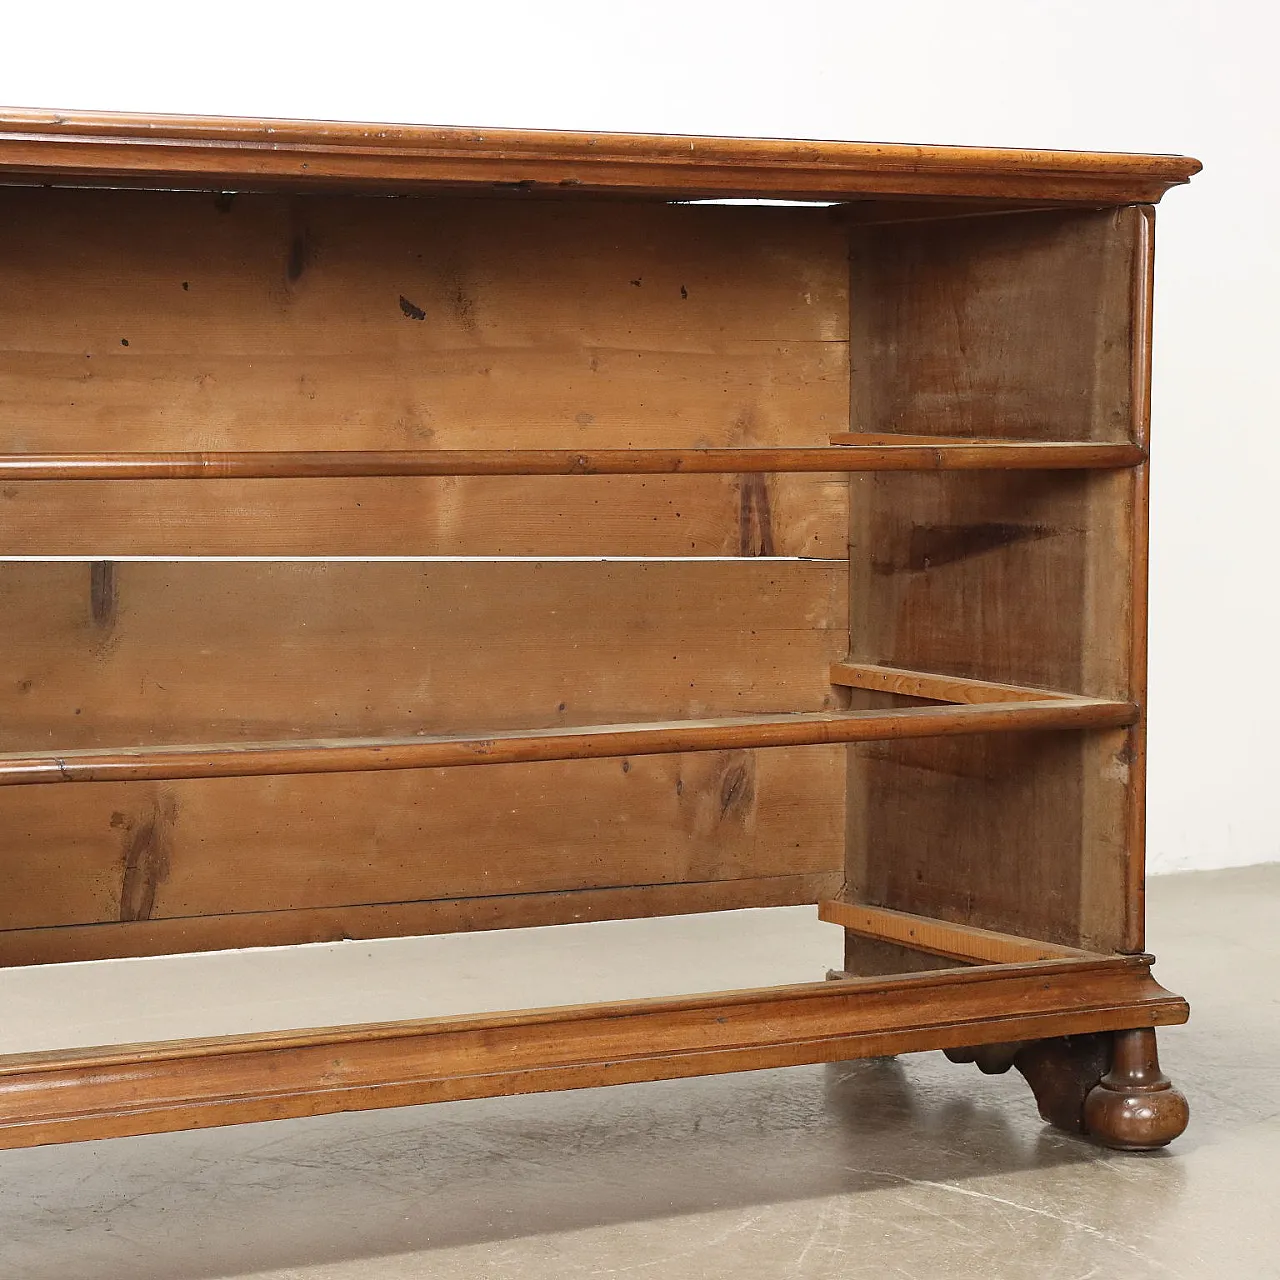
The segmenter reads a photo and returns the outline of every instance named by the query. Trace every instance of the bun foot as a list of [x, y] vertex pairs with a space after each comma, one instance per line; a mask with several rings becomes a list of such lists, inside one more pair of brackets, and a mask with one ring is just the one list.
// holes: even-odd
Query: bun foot
[[1154, 1029], [1146, 1028], [1114, 1033], [1111, 1067], [1084, 1099], [1084, 1125], [1092, 1137], [1108, 1146], [1129, 1150], [1150, 1150], [1165, 1146], [1185, 1130], [1189, 1119], [1189, 1106], [1185, 1097], [1160, 1070]]

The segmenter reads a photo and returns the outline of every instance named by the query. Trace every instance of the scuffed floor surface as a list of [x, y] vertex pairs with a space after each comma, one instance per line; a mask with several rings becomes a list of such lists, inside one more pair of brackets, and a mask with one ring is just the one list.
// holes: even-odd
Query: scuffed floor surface
[[[185, 1280], [257, 1276], [278, 1280], [507, 1279], [631, 1276], [668, 1280], [764, 1277], [1050, 1280], [1280, 1277], [1280, 1032], [1276, 990], [1280, 865], [1232, 872], [1167, 877], [1150, 885], [1150, 941], [1162, 983], [1192, 1000], [1193, 1022], [1162, 1033], [1163, 1064], [1192, 1100], [1192, 1129], [1166, 1153], [1135, 1156], [1107, 1152], [1042, 1127], [1022, 1081], [948, 1064], [940, 1054], [393, 1111], [0, 1154], [0, 1275], [6, 1280]], [[686, 967], [702, 958], [665, 945], [645, 975], [656, 990], [689, 980]], [[785, 929], [794, 929], [793, 965], [808, 958], [814, 936], [808, 917], [791, 915], [771, 935], [770, 946], [786, 949]], [[216, 994], [198, 985], [185, 992], [188, 1007]], [[65, 991], [53, 990], [60, 1018], [74, 1017]], [[398, 986], [424, 977], [401, 968]], [[239, 963], [270, 965], [260, 954]]]

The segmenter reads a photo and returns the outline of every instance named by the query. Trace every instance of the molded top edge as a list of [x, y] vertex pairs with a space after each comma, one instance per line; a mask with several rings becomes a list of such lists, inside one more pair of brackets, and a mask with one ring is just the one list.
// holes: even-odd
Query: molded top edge
[[873, 197], [950, 197], [1107, 205], [1156, 201], [1169, 187], [1185, 182], [1202, 167], [1197, 160], [1176, 156], [820, 141], [446, 127], [217, 117], [0, 109], [0, 182], [180, 187], [194, 189], [309, 189], [396, 192], [445, 188], [511, 188], [632, 194], [668, 198], [758, 197], [840, 201]]

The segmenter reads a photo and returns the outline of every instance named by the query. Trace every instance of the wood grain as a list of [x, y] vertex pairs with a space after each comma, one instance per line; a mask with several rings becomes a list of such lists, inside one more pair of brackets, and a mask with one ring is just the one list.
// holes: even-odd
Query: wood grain
[[[1147, 443], [1152, 210], [1146, 205], [1199, 166], [1159, 157], [15, 111], [0, 118], [0, 555], [92, 556], [90, 563], [0, 561], [0, 783], [84, 783], [0, 787], [0, 963], [29, 963], [816, 901], [846, 931], [846, 973], [828, 983], [691, 997], [10, 1057], [0, 1061], [0, 1145], [24, 1145], [941, 1048], [984, 1063], [1033, 1059], [981, 1046], [1116, 1032], [1128, 1055], [1111, 1083], [1103, 1135], [1140, 1145], [1171, 1138], [1186, 1117], [1156, 1064], [1151, 1027], [1185, 1020], [1187, 1006], [1150, 980], [1150, 956], [1093, 955], [1141, 946]], [[725, 208], [665, 202], [711, 194], [833, 199], [840, 209]], [[123, 556], [311, 556], [295, 563], [134, 563]], [[1163, 1098], [1167, 1124], [1140, 1133], [1141, 1094]], [[879, 979], [847, 974], [937, 964], [962, 966]], [[554, 555], [576, 562], [413, 558]]]
[[867, 663], [842, 662], [831, 665], [830, 674], [831, 684], [872, 691], [879, 691], [912, 698], [925, 698], [942, 702], [973, 704], [1018, 701], [1040, 701], [1057, 698], [1070, 698], [1074, 695], [1048, 690], [913, 671]]
[[1073, 440], [1127, 444], [1140, 454], [1141, 443], [1132, 439], [1130, 353], [1135, 212], [1130, 210], [1048, 212], [854, 229], [852, 238], [852, 294], [862, 302], [852, 315], [858, 330], [858, 350], [852, 359], [853, 431], [1052, 441]]
[[1146, 957], [1058, 961], [923, 974], [894, 980], [856, 979], [662, 1000], [646, 1000], [490, 1015], [13, 1056], [0, 1059], [0, 1145], [24, 1146], [427, 1102], [735, 1071], [1055, 1035], [1185, 1022], [1187, 1006], [1151, 980]]
[[822, 710], [836, 705], [825, 671], [845, 647], [846, 576], [840, 563], [743, 561], [257, 563], [193, 562], [0, 562], [0, 750], [66, 749], [172, 743], [481, 733], [615, 722]]
[[[842, 883], [841, 852], [833, 835], [839, 820], [830, 791], [813, 799], [825, 827], [794, 802], [787, 835], [806, 834], [805, 822], [813, 822], [812, 841], [800, 856], [792, 847], [788, 866], [828, 858], [833, 869], [822, 872], [566, 890], [326, 907], [307, 907], [0, 930], [0, 966], [28, 965], [205, 951], [491, 930], [816, 903], [839, 892]], [[732, 831], [721, 839], [719, 862], [727, 866]], [[637, 864], [637, 875], [653, 874], [654, 865]], [[752, 833], [758, 843], [767, 833], [763, 822]], [[681, 837], [668, 835], [668, 845], [678, 844]], [[757, 843], [757, 853], [763, 865], [766, 856]], [[762, 809], [772, 802], [768, 793], [762, 799]], [[767, 771], [759, 779], [765, 785], [771, 776]], [[599, 839], [599, 825], [590, 828]]]
[[1134, 466], [1144, 459], [1141, 451], [1130, 445], [1075, 442], [942, 441], [929, 445], [862, 442], [836, 435], [832, 440], [840, 448], [643, 450], [444, 450], [164, 453], [0, 454], [0, 480], [88, 480], [320, 478], [427, 476], [657, 475], [680, 473], [846, 472], [893, 470], [1018, 469], [1083, 469]]
[[[734, 900], [732, 881], [825, 876], [840, 872], [843, 752], [830, 747], [753, 753], [728, 752], [405, 772], [222, 779], [162, 783], [118, 782], [72, 787], [11, 787], [0, 790], [0, 871], [7, 889], [0, 903], [0, 923], [10, 930], [238, 915], [202, 934], [199, 922], [189, 925], [196, 938], [236, 935], [236, 945], [265, 945], [285, 932], [313, 928], [315, 917], [290, 926], [262, 914], [361, 908], [348, 918], [463, 928], [486, 918], [494, 928], [546, 923], [547, 896], [599, 889], [618, 890], [623, 915], [628, 904], [648, 915], [644, 887], [701, 884], [701, 904], [712, 900], [716, 883]], [[795, 886], [776, 883], [780, 901], [794, 900]], [[347, 917], [334, 913], [322, 927], [342, 926]], [[180, 944], [183, 929], [162, 934]], [[551, 913], [576, 908], [567, 899]]]
[[[1132, 433], [1135, 270], [1143, 272], [1140, 210], [1050, 213], [870, 227], [855, 231], [853, 294], [864, 298], [851, 358], [854, 430], [943, 430], [963, 434], [1145, 442]], [[1134, 591], [1130, 574], [1133, 473], [870, 476], [851, 481], [852, 655], [858, 661], [989, 681], [1142, 701], [1127, 668]], [[1130, 746], [1125, 732], [1076, 738], [1001, 739], [868, 746], [853, 751], [850, 778], [850, 896], [875, 905], [1104, 952], [1134, 946], [1125, 918]]]
[[[152, 743], [353, 735], [493, 731], [590, 723], [593, 715], [690, 716], [821, 707], [833, 696], [824, 668], [844, 647], [844, 575], [838, 565], [725, 562], [373, 564], [11, 563], [0, 565], [4, 745]], [[394, 903], [827, 873], [839, 867], [838, 832], [843, 806], [837, 747], [738, 753], [502, 767], [470, 781], [447, 772], [228, 780], [204, 784], [97, 784], [42, 802], [27, 788], [8, 788], [0, 806], [6, 928]], [[226, 926], [241, 946], [282, 936], [278, 921]], [[541, 917], [542, 903], [515, 902], [504, 917], [510, 925]], [[436, 913], [441, 926], [472, 919], [465, 906]]]
[[608, 758], [684, 752], [791, 747], [1070, 729], [1118, 728], [1133, 722], [1139, 714], [1135, 704], [1102, 700], [1052, 698], [1048, 700], [839, 712], [797, 713], [505, 731], [476, 736], [422, 734], [408, 737], [332, 738], [81, 749], [0, 754], [0, 785], [22, 785], [362, 772]]
[[[11, 453], [348, 451], [438, 456], [448, 450], [561, 450], [563, 459], [600, 450], [819, 447], [847, 423], [847, 271], [842, 229], [822, 211], [652, 205], [526, 205], [458, 198], [391, 200], [143, 192], [0, 189], [6, 236], [0, 246], [0, 451]], [[673, 479], [535, 479], [219, 481], [207, 492], [156, 480], [124, 494], [110, 485], [0, 485], [0, 552], [11, 554], [688, 554], [842, 554], [847, 489], [823, 475]]]
[[933, 919], [905, 912], [893, 911], [842, 900], [819, 903], [819, 916], [822, 921], [836, 924], [855, 934], [966, 963], [1009, 964], [1075, 957], [1084, 958], [1093, 954], [1082, 950]]
[[[1128, 598], [1128, 633], [1123, 678], [1104, 670], [1103, 677], [1112, 689], [1128, 689], [1145, 703], [1148, 680], [1150, 469], [1145, 463], [1133, 470], [1112, 506], [1121, 513], [1111, 527], [1119, 532], [1120, 544], [1112, 553], [1117, 561], [1128, 561], [1127, 580], [1117, 586], [1113, 576], [1103, 590]], [[1145, 714], [1111, 745], [1115, 758], [1125, 763], [1127, 775], [1123, 842], [1118, 854], [1124, 883], [1123, 950], [1136, 953], [1145, 949], [1145, 898], [1147, 762], [1147, 720]], [[1155, 261], [1155, 208], [1139, 206], [1135, 237], [1135, 261], [1131, 284], [1134, 321], [1130, 337], [1130, 405], [1132, 438], [1146, 451], [1150, 446], [1153, 313]], [[1115, 880], [1104, 863], [1096, 874], [1089, 868], [1083, 889], [1087, 912], [1102, 914], [1107, 896], [1116, 893]]]
[[165, 185], [249, 189], [258, 186], [336, 186], [396, 192], [426, 186], [467, 185], [527, 194], [543, 187], [557, 192], [626, 191], [685, 197], [704, 195], [838, 198], [866, 194], [922, 194], [1108, 202], [1156, 201], [1169, 186], [1187, 181], [1201, 166], [1184, 157], [881, 144], [453, 128], [400, 125], [20, 110], [9, 108], [0, 117], [0, 172], [17, 179], [102, 184], [164, 179]]
[[798, 556], [842, 560], [846, 553], [847, 478], [834, 476], [745, 474], [640, 477], [482, 478], [223, 481], [28, 481], [0, 485], [0, 542], [8, 555], [103, 555], [434, 556]]

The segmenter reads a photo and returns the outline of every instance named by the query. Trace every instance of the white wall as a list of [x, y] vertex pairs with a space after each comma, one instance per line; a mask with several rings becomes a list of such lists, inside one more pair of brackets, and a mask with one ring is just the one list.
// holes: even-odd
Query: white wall
[[294, 116], [450, 124], [715, 133], [1193, 153], [1207, 172], [1161, 206], [1157, 295], [1151, 676], [1150, 846], [1152, 870], [1216, 867], [1280, 859], [1280, 668], [1275, 661], [1280, 615], [1271, 506], [1277, 505], [1280, 240], [1270, 228], [1280, 215], [1280, 114], [1270, 5], [1242, 0], [951, 0], [756, 2], [543, 3], [306, 5], [230, 0], [215, 7], [140, 0], [125, 6], [69, 0], [54, 7], [16, 6], [4, 15], [0, 63], [0, 102], [20, 106]]

